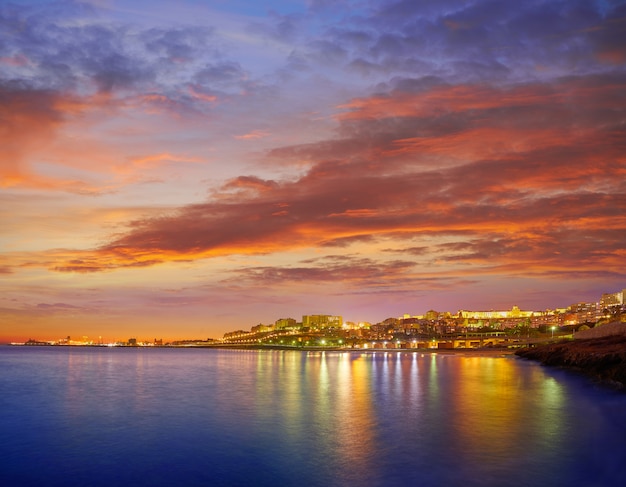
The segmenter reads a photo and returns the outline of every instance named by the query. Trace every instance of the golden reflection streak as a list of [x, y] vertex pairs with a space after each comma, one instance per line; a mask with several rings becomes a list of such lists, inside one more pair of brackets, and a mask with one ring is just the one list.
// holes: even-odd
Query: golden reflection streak
[[[371, 468], [376, 449], [374, 443], [374, 424], [370, 389], [371, 365], [364, 357], [348, 353], [306, 352], [273, 352], [269, 357], [259, 353], [257, 368], [257, 387], [255, 391], [255, 414], [262, 421], [280, 418], [291, 443], [298, 444], [307, 440], [301, 436], [314, 432], [317, 444], [323, 444], [324, 450], [329, 448], [338, 453], [336, 459], [341, 475], [349, 477], [352, 472], [363, 472]], [[267, 373], [273, 374], [272, 380], [268, 380]]]
[[[302, 407], [304, 402], [300, 400], [303, 394], [303, 385], [300, 379], [292, 374], [299, 369], [297, 362], [300, 358], [300, 354], [288, 351], [272, 351], [268, 353], [255, 352], [257, 357], [254, 404], [254, 413], [259, 421], [266, 424], [272, 423], [278, 415], [285, 424], [284, 430], [293, 441], [297, 441], [301, 432], [300, 424], [302, 416], [305, 412]], [[272, 379], [267, 379], [270, 374]]]
[[370, 389], [371, 363], [367, 362], [362, 355], [356, 356], [346, 353], [339, 356], [336, 378], [337, 398], [337, 409], [336, 413], [337, 423], [336, 427], [338, 450], [342, 455], [341, 462], [345, 468], [363, 473], [371, 468], [372, 459], [375, 452], [374, 437], [374, 429], [372, 405], [372, 394]]
[[[527, 387], [519, 383], [520, 377], [514, 359], [475, 357], [457, 357], [456, 360], [449, 360], [445, 365], [458, 368], [452, 376], [458, 378], [452, 386], [456, 391], [454, 395], [457, 410], [453, 417], [455, 425], [455, 433], [459, 435], [459, 442], [467, 446], [466, 451], [468, 456], [479, 455], [483, 459], [505, 458], [508, 451], [515, 451], [515, 446], [524, 435], [539, 435], [542, 443], [549, 444], [554, 432], [561, 427], [561, 421], [556, 412], [564, 408], [564, 399], [561, 388], [556, 381], [532, 379], [532, 382], [541, 384], [542, 388], [538, 391], [547, 407], [541, 408], [545, 416], [538, 422], [531, 419], [537, 411], [528, 411], [525, 406], [527, 402], [520, 396]], [[539, 424], [535, 431], [528, 431], [532, 424]]]

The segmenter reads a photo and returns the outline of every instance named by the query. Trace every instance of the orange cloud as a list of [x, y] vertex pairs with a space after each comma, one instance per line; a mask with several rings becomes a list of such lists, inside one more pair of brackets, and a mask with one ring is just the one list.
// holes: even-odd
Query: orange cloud
[[162, 153], [131, 157], [127, 157], [128, 164], [124, 165], [114, 165], [114, 171], [121, 174], [128, 174], [133, 173], [137, 170], [155, 168], [165, 164], [185, 162], [186, 163], [199, 163], [206, 162], [201, 158], [183, 155], [177, 155], [167, 152]]
[[0, 88], [0, 117], [3, 122], [0, 131], [0, 187], [9, 187], [24, 184], [30, 181], [37, 186], [45, 186], [52, 183], [40, 177], [36, 177], [29, 169], [25, 161], [25, 151], [48, 144], [52, 141], [56, 130], [63, 120], [63, 116], [57, 107], [59, 97], [51, 92], [4, 88]]
[[17, 67], [22, 67], [31, 64], [30, 60], [22, 54], [17, 54], [13, 56], [0, 57], [0, 63], [8, 66]]
[[[61, 190], [78, 193], [91, 194], [107, 190], [84, 181], [62, 177], [57, 178], [41, 174], [34, 168], [33, 160], [54, 161], [59, 158], [63, 165], [70, 165], [71, 158], [64, 157], [74, 149], [67, 147], [57, 147], [57, 140], [61, 131], [72, 117], [83, 114], [85, 110], [100, 106], [108, 106], [110, 95], [96, 95], [85, 100], [72, 95], [49, 91], [15, 87], [0, 86], [0, 117], [4, 121], [0, 133], [0, 188], [21, 187], [52, 190]], [[73, 142], [79, 148], [79, 142]]]
[[488, 158], [492, 156], [498, 157], [507, 153], [511, 154], [527, 152], [537, 147], [543, 147], [557, 144], [567, 136], [566, 131], [558, 127], [536, 130], [529, 128], [516, 130], [513, 137], [510, 128], [492, 126], [471, 128], [460, 132], [436, 136], [426, 136], [395, 140], [390, 148], [382, 153], [386, 156], [393, 156], [431, 153], [435, 155], [447, 156], [455, 160], [465, 161]]
[[266, 137], [270, 135], [270, 133], [266, 131], [260, 130], [254, 130], [246, 134], [233, 136], [235, 139], [242, 140], [254, 140]]
[[193, 98], [200, 100], [204, 102], [212, 103], [216, 102], [218, 98], [214, 95], [210, 95], [203, 93], [196, 88], [197, 87], [190, 86], [189, 88], [189, 92]]
[[[524, 84], [508, 88], [498, 88], [482, 85], [445, 85], [437, 86], [426, 92], [412, 93], [398, 92], [391, 95], [381, 95], [368, 98], [359, 98], [338, 107], [349, 111], [336, 116], [340, 120], [378, 119], [390, 117], [422, 117], [444, 113], [467, 112], [474, 110], [486, 111], [491, 109], [506, 110], [543, 105], [550, 105], [563, 108], [570, 103], [576, 103], [578, 111], [599, 104], [606, 108], [610, 107], [611, 101], [618, 97], [623, 88], [622, 79], [615, 79], [616, 83], [599, 77], [575, 78], [561, 82], [558, 86], [545, 84]], [[509, 122], [505, 119], [501, 119], [504, 124]]]
[[[436, 87], [426, 93], [397, 93], [357, 101], [352, 116], [340, 117], [339, 138], [277, 151], [269, 155], [309, 159], [312, 168], [297, 180], [275, 181], [245, 175], [227, 182], [208, 202], [186, 206], [164, 217], [133, 221], [127, 232], [113, 236], [109, 243], [91, 251], [50, 254], [46, 266], [57, 271], [88, 272], [155, 265], [162, 262], [191, 260], [235, 254], [264, 254], [355, 243], [382, 240], [397, 242], [412, 241], [412, 247], [425, 237], [458, 243], [453, 246], [434, 246], [419, 256], [420, 262], [470, 269], [477, 267], [495, 272], [592, 272], [607, 266], [618, 267], [624, 253], [623, 235], [626, 230], [625, 170], [626, 138], [614, 96], [626, 83], [621, 78], [608, 76], [564, 80], [559, 86], [523, 85], [506, 90], [483, 86]], [[423, 110], [434, 100], [447, 111]]]

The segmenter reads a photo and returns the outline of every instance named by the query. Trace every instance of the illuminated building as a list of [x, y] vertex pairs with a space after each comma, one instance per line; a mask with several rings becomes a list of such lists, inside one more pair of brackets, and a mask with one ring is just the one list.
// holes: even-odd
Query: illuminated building
[[341, 316], [323, 315], [303, 315], [302, 320], [302, 324], [303, 328], [312, 328], [316, 329], [331, 328], [341, 328], [343, 324], [343, 320]]
[[479, 319], [492, 319], [515, 318], [531, 318], [535, 312], [533, 311], [521, 311], [518, 306], [514, 306], [510, 311], [496, 311], [492, 310], [488, 311], [475, 311], [459, 310], [458, 315], [459, 318]]
[[230, 340], [245, 337], [251, 334], [250, 332], [242, 330], [237, 330], [232, 332], [228, 332], [223, 335], [224, 340]]
[[614, 306], [619, 306], [625, 304], [624, 300], [626, 296], [626, 289], [622, 289], [624, 290], [614, 293], [604, 293], [601, 298], [600, 303], [600, 307], [604, 309], [604, 308], [608, 308]]
[[258, 324], [260, 325], [253, 326], [250, 331], [254, 334], [257, 333], [264, 333], [268, 332], [273, 331], [274, 327], [274, 325], [268, 325]]
[[439, 312], [433, 310], [429, 310], [425, 315], [425, 319], [428, 320], [434, 321], [438, 319], [439, 317]]
[[282, 318], [275, 321], [275, 328], [276, 330], [287, 329], [291, 329], [296, 328], [296, 320], [292, 318]]
[[577, 324], [589, 322], [596, 322], [598, 318], [598, 307], [596, 303], [588, 303], [582, 302], [571, 305], [568, 309], [568, 312], [565, 320], [567, 324]]

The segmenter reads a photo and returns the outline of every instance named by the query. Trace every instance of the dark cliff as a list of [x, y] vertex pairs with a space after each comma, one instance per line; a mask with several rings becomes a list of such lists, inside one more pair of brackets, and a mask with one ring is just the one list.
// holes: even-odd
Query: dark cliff
[[529, 348], [521, 349], [515, 352], [520, 357], [538, 361], [544, 365], [570, 368], [581, 372], [601, 382], [626, 391], [626, 335], [613, 335], [599, 338], [581, 339], [547, 344]]

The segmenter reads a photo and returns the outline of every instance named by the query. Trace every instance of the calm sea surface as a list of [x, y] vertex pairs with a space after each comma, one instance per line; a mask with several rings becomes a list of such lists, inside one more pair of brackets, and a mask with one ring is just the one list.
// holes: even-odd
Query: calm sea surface
[[4, 347], [0, 347], [0, 485], [5, 486], [388, 486], [626, 486], [626, 395], [597, 387], [584, 378], [509, 356], [497, 357], [389, 352], [326, 352], [36, 347]]

